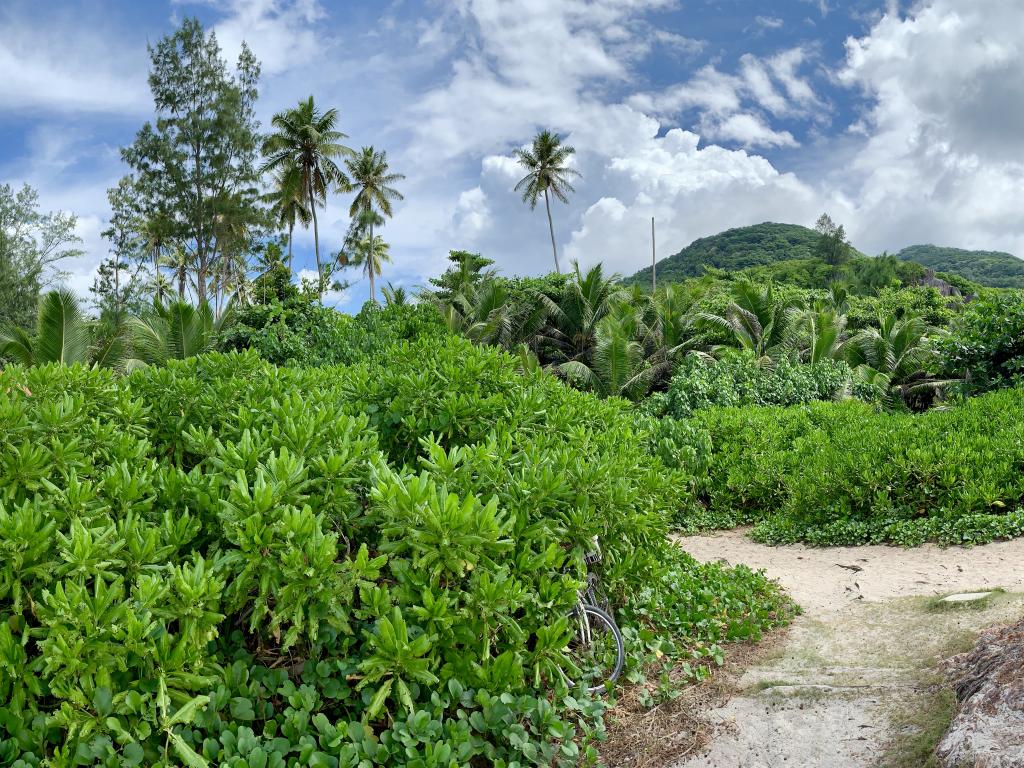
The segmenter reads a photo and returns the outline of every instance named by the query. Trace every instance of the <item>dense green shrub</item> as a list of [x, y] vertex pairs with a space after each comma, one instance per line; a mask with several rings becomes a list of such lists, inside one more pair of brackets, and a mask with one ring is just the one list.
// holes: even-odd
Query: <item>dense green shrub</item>
[[290, 282], [290, 273], [285, 267], [279, 267], [258, 278], [250, 289], [251, 303], [236, 310], [233, 324], [220, 341], [219, 348], [223, 351], [253, 349], [264, 359], [279, 365], [321, 366], [352, 363], [376, 354], [397, 342], [446, 333], [441, 318], [433, 307], [425, 305], [407, 305], [382, 307], [369, 303], [354, 317], [321, 305], [315, 295], [302, 292]]
[[967, 394], [974, 394], [1001, 387], [1014, 386], [1024, 380], [1024, 292], [1008, 292], [988, 295], [971, 302], [952, 326], [949, 336], [942, 340], [939, 347], [946, 375], [962, 380], [960, 389]]
[[[771, 543], [802, 541], [824, 545], [889, 541], [910, 546], [930, 539], [945, 543], [969, 543], [1020, 535], [1024, 530], [1024, 390], [1014, 389], [979, 397], [953, 407], [919, 415], [886, 413], [858, 402], [818, 403], [792, 408], [711, 409], [694, 414], [694, 429], [706, 430], [714, 447], [707, 477], [697, 490], [714, 524], [756, 521], [755, 537]], [[706, 524], [698, 517], [692, 525]]]
[[947, 327], [957, 315], [963, 303], [962, 298], [944, 297], [936, 289], [926, 286], [911, 286], [909, 287], [888, 287], [879, 291], [877, 295], [855, 296], [850, 298], [848, 312], [848, 327], [853, 330], [876, 326], [880, 316], [911, 317], [918, 317], [930, 326]]
[[831, 400], [844, 396], [851, 387], [852, 371], [844, 362], [827, 359], [813, 365], [794, 363], [784, 358], [770, 365], [738, 352], [716, 360], [692, 355], [684, 359], [676, 369], [667, 391], [650, 408], [663, 408], [665, 413], [676, 418], [685, 418], [695, 411], [713, 406], [772, 405], [794, 405], [819, 400]]
[[693, 493], [687, 474], [650, 454], [654, 429], [618, 400], [599, 401], [540, 373], [520, 377], [513, 357], [457, 339], [429, 338], [351, 367], [278, 369], [250, 353], [206, 356], [135, 372], [127, 378], [79, 367], [8, 368], [0, 377], [0, 661], [0, 765], [167, 765], [328, 766], [573, 765], [593, 762], [604, 704], [563, 686], [568, 623], [590, 535], [599, 534], [606, 554], [601, 570], [630, 643], [630, 674], [652, 653], [713, 664], [726, 640], [751, 638], [786, 618], [788, 606], [758, 573], [697, 563], [667, 542], [668, 514]]

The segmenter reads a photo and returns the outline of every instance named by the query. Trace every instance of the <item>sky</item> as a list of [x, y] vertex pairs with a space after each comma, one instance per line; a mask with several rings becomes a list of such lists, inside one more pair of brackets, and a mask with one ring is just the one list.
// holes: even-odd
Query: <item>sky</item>
[[[385, 149], [405, 197], [381, 232], [393, 250], [382, 281], [414, 288], [444, 269], [450, 249], [480, 251], [505, 274], [543, 274], [554, 266], [543, 206], [531, 211], [512, 189], [523, 174], [512, 155], [540, 129], [554, 130], [575, 148], [576, 192], [552, 211], [561, 260], [628, 275], [650, 262], [650, 217], [657, 221], [659, 258], [722, 229], [773, 220], [811, 226], [822, 211], [844, 225], [857, 248], [872, 255], [920, 243], [1024, 253], [1024, 4], [1021, 0], [305, 0], [5, 0], [0, 6], [0, 183], [35, 186], [45, 209], [75, 212], [86, 255], [65, 264], [69, 285], [84, 296], [109, 245], [100, 237], [109, 214], [105, 192], [126, 172], [118, 151], [154, 113], [147, 85], [148, 45], [173, 30], [183, 17], [196, 16], [215, 31], [226, 58], [233, 61], [244, 39], [263, 64], [258, 116], [265, 127], [274, 113], [312, 94], [319, 105], [338, 108], [349, 145]], [[348, 195], [334, 195], [320, 217], [322, 250], [337, 252], [347, 226]], [[327, 298], [341, 310], [356, 311], [369, 294], [366, 281], [352, 272], [353, 287]], [[296, 232], [296, 259], [305, 269], [313, 265], [312, 232]]]

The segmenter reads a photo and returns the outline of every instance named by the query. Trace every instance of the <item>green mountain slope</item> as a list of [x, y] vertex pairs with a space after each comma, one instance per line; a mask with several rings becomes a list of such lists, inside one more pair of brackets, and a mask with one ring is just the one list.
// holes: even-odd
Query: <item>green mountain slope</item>
[[930, 245], [918, 245], [905, 248], [897, 254], [900, 259], [906, 261], [913, 261], [939, 272], [952, 272], [987, 287], [1024, 288], [1024, 261], [1008, 253], [985, 251], [973, 251]]
[[[770, 264], [780, 261], [813, 257], [818, 235], [814, 230], [798, 225], [775, 223], [763, 223], [758, 225], [733, 229], [695, 241], [681, 251], [657, 262], [657, 276], [659, 281], [676, 282], [703, 274], [705, 266], [735, 271], [749, 267]], [[647, 267], [622, 281], [627, 284], [637, 283], [650, 284], [651, 268]]]

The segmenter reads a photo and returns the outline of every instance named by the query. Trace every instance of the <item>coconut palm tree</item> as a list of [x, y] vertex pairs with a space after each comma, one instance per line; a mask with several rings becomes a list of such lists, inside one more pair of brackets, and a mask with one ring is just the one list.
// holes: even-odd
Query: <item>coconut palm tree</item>
[[802, 362], [816, 364], [826, 359], [845, 360], [848, 341], [846, 334], [847, 317], [832, 308], [830, 302], [818, 302], [809, 309], [794, 308], [790, 310], [786, 333], [787, 337], [784, 343], [793, 358]]
[[575, 360], [590, 366], [592, 352], [595, 345], [598, 325], [628, 293], [618, 284], [618, 276], [605, 277], [601, 264], [596, 265], [583, 274], [578, 263], [573, 263], [574, 271], [560, 296], [551, 296], [543, 293], [540, 298], [547, 312], [547, 324], [543, 330], [538, 344], [551, 349], [556, 359], [556, 367]]
[[579, 172], [565, 164], [576, 151], [572, 146], [561, 144], [561, 137], [545, 129], [535, 137], [530, 148], [516, 150], [515, 157], [528, 171], [527, 175], [520, 180], [513, 189], [517, 192], [522, 191], [523, 199], [534, 210], [540, 197], [543, 196], [546, 207], [556, 273], [560, 273], [560, 268], [551, 212], [550, 197], [553, 196], [564, 203], [568, 203], [568, 194], [575, 191], [568, 179], [580, 176]]
[[409, 294], [405, 287], [401, 286], [394, 286], [389, 282], [387, 286], [382, 287], [382, 292], [387, 306], [406, 306], [411, 303]]
[[381, 218], [374, 210], [361, 211], [359, 217], [350, 229], [343, 248], [336, 258], [337, 263], [341, 268], [362, 266], [364, 275], [369, 277], [371, 296], [375, 304], [374, 292], [375, 278], [380, 275], [383, 263], [391, 261], [389, 244], [379, 235], [371, 237], [368, 232], [371, 225], [367, 222]]
[[219, 335], [225, 331], [234, 320], [234, 298], [218, 318], [207, 302], [202, 301], [197, 308], [187, 301], [178, 300], [165, 304], [155, 300], [151, 309], [142, 316], [129, 319], [128, 323], [134, 357], [126, 362], [129, 368], [145, 365], [160, 365], [174, 359], [183, 359], [212, 350]]
[[617, 310], [603, 318], [596, 327], [594, 346], [588, 363], [582, 358], [565, 362], [558, 366], [557, 371], [568, 380], [579, 386], [605, 396], [615, 395], [634, 399], [646, 393], [657, 374], [648, 361], [643, 344], [640, 340], [646, 335], [646, 329], [641, 328], [640, 315], [625, 305], [620, 305]]
[[353, 155], [353, 150], [340, 142], [348, 136], [337, 129], [338, 111], [332, 108], [321, 114], [311, 95], [307, 100], [299, 102], [298, 106], [273, 115], [272, 122], [275, 131], [264, 140], [261, 151], [266, 159], [262, 167], [262, 172], [281, 172], [287, 174], [291, 168], [298, 172], [304, 201], [309, 210], [313, 226], [318, 279], [318, 293], [322, 296], [324, 284], [318, 237], [317, 205], [325, 205], [328, 189], [334, 185], [343, 190], [349, 187], [348, 179], [335, 160]]
[[[778, 297], [772, 282], [762, 287], [748, 280], [742, 280], [733, 286], [733, 299], [728, 305], [724, 314], [701, 313], [697, 316], [705, 323], [722, 330], [732, 337], [734, 346], [750, 351], [760, 360], [778, 353], [787, 335], [787, 321], [796, 302]], [[712, 351], [718, 351], [722, 347], [715, 347]]]
[[449, 300], [437, 301], [439, 310], [448, 328], [480, 344], [500, 345], [509, 348], [516, 341], [514, 309], [506, 285], [498, 280], [488, 279], [464, 286], [460, 292]]
[[894, 314], [879, 314], [878, 326], [865, 329], [852, 338], [846, 349], [846, 360], [862, 380], [901, 395], [906, 403], [913, 395], [927, 391], [933, 393], [949, 382], [933, 378], [928, 371], [936, 354], [928, 338], [936, 332], [920, 318], [908, 315], [899, 318]]
[[279, 226], [288, 228], [288, 270], [293, 271], [293, 235], [296, 222], [308, 229], [312, 219], [311, 210], [307, 202], [301, 172], [297, 167], [280, 169], [275, 176], [273, 191], [266, 197], [271, 206], [271, 214]]
[[[405, 179], [404, 175], [390, 172], [385, 151], [376, 152], [372, 146], [362, 147], [359, 153], [345, 162], [350, 177], [352, 186], [357, 192], [351, 204], [349, 214], [354, 219], [359, 218], [367, 226], [369, 242], [376, 243], [374, 228], [375, 224], [383, 224], [385, 216], [389, 218], [393, 215], [392, 202], [403, 200], [403, 195], [391, 185]], [[371, 300], [376, 303], [374, 280], [374, 272], [369, 270]]]
[[89, 363], [90, 357], [90, 324], [82, 313], [76, 296], [70, 291], [62, 289], [48, 292], [41, 300], [38, 311], [36, 333], [32, 337], [20, 327], [9, 326], [0, 331], [0, 356], [13, 360], [25, 365]]
[[40, 301], [35, 335], [30, 335], [21, 328], [13, 325], [0, 329], [0, 357], [26, 365], [40, 365], [50, 363], [69, 365], [77, 363], [121, 368], [125, 355], [125, 334], [122, 324], [100, 328], [82, 314], [76, 295], [69, 291], [62, 289], [48, 292]]
[[184, 300], [186, 296], [188, 275], [190, 263], [189, 255], [185, 249], [179, 245], [173, 248], [171, 252], [163, 254], [160, 258], [159, 265], [170, 269], [177, 284], [177, 291], [179, 300]]

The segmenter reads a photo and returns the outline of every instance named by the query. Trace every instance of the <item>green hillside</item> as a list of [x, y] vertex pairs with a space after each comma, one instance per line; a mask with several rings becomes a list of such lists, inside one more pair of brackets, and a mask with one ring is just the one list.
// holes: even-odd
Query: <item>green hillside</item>
[[955, 273], [984, 286], [1007, 288], [1024, 288], [1024, 261], [1008, 253], [987, 251], [973, 251], [930, 245], [919, 245], [906, 248], [897, 254], [900, 259], [906, 261], [914, 261], [939, 272], [950, 272]]
[[[814, 230], [798, 225], [775, 223], [763, 223], [757, 225], [733, 229], [695, 241], [681, 251], [657, 262], [657, 276], [659, 281], [676, 282], [703, 274], [705, 266], [733, 271], [788, 260], [813, 258], [819, 235]], [[647, 267], [622, 281], [627, 284], [638, 283], [650, 284], [651, 268]]]

